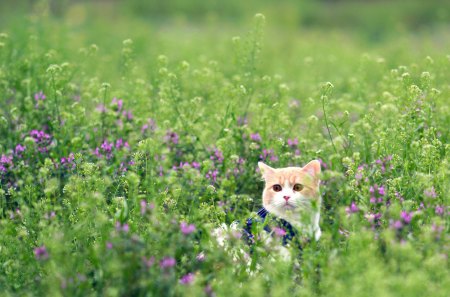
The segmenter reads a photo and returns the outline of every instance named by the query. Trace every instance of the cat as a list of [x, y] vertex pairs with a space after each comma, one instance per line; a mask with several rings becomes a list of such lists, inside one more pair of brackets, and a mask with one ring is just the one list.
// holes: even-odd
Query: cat
[[[257, 238], [261, 239], [268, 244], [273, 245], [274, 233], [278, 233], [278, 237], [282, 236], [282, 244], [279, 244], [276, 248], [281, 256], [286, 260], [290, 260], [290, 253], [286, 248], [294, 237], [300, 234], [307, 238], [314, 238], [317, 242], [321, 236], [321, 230], [319, 225], [320, 215], [321, 197], [319, 188], [321, 170], [319, 161], [313, 160], [303, 167], [299, 167], [273, 168], [261, 162], [258, 163], [259, 168], [263, 179], [265, 183], [262, 195], [262, 207], [257, 213], [258, 217], [248, 219], [245, 226], [241, 231], [249, 244], [254, 244], [255, 234], [252, 233], [254, 224], [262, 223], [264, 234], [257, 234]], [[239, 231], [240, 222], [235, 222], [229, 227], [224, 224], [213, 231], [213, 236], [216, 238], [219, 245], [227, 249], [227, 234], [230, 230], [235, 233]], [[246, 254], [241, 250], [236, 252], [235, 259], [237, 254]], [[271, 224], [268, 217], [271, 217], [276, 225]]]
[[321, 230], [319, 225], [320, 215], [321, 197], [319, 189], [321, 168], [319, 160], [313, 160], [303, 167], [288, 167], [275, 169], [261, 162], [258, 163], [265, 184], [262, 196], [262, 202], [263, 208], [257, 214], [264, 220], [267, 212], [276, 217], [280, 218], [287, 230], [288, 235], [292, 237], [296, 230], [318, 241], [321, 236]]

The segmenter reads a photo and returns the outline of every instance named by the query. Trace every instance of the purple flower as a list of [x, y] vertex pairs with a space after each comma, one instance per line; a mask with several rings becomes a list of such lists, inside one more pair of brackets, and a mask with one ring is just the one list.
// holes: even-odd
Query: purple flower
[[122, 114], [128, 121], [131, 121], [133, 119], [133, 115], [131, 111], [124, 110]]
[[149, 118], [146, 123], [142, 126], [141, 131], [141, 133], [145, 133], [147, 130], [151, 132], [155, 131], [157, 127], [156, 128], [156, 123], [154, 119]]
[[384, 186], [379, 186], [376, 184], [372, 186], [370, 186], [369, 191], [372, 196], [375, 197], [378, 195], [380, 196], [384, 196], [386, 194]]
[[218, 149], [214, 149], [214, 153], [210, 157], [211, 160], [216, 162], [218, 163], [222, 163], [224, 159], [223, 153]]
[[189, 224], [189, 225], [185, 222], [181, 222], [180, 225], [180, 229], [183, 234], [187, 235], [192, 233], [196, 231], [196, 228], [194, 224]]
[[[320, 157], [318, 160], [320, 162], [321, 166], [324, 170], [328, 168], [327, 162], [326, 164]], [[330, 163], [331, 165], [331, 162]]]
[[424, 190], [424, 195], [427, 197], [432, 198], [436, 198], [437, 196], [436, 191], [435, 193], [435, 188], [432, 186], [431, 188]]
[[43, 131], [41, 130], [33, 130], [29, 133], [37, 145], [38, 147], [38, 151], [43, 153], [44, 152], [48, 152], [48, 147], [51, 143], [51, 136]]
[[391, 228], [397, 229], [401, 229], [403, 227], [403, 223], [399, 220], [394, 221], [391, 225], [393, 227]]
[[444, 226], [438, 225], [437, 226], [434, 222], [431, 228], [431, 229], [435, 234], [436, 232], [436, 237], [439, 238], [440, 238], [441, 233], [444, 229]]
[[6, 173], [9, 168], [13, 167], [13, 161], [12, 163], [13, 158], [12, 156], [2, 155], [1, 154], [0, 161], [0, 172]]
[[[125, 148], [129, 148], [129, 146], [128, 142], [124, 142], [122, 138], [117, 139], [115, 145], [116, 149], [120, 149], [124, 147]], [[112, 146], [112, 143], [111, 144]]]
[[37, 93], [34, 96], [35, 102], [36, 100], [35, 108], [38, 109], [41, 101], [42, 103], [46, 98], [45, 94], [41, 91]]
[[247, 117], [243, 117], [240, 116], [237, 118], [237, 122], [238, 126], [243, 126], [248, 124], [248, 120]]
[[395, 192], [395, 197], [401, 201], [399, 202], [403, 202], [404, 200], [404, 199], [399, 192]]
[[17, 144], [15, 148], [14, 152], [18, 157], [22, 157], [22, 153], [26, 150], [26, 147], [21, 145], [22, 144]]
[[51, 211], [50, 213], [46, 213], [44, 216], [44, 218], [48, 220], [52, 219], [56, 217], [56, 215], [55, 211]]
[[99, 104], [96, 106], [96, 110], [100, 112], [101, 113], [107, 112], [106, 111], [107, 109], [106, 108], [103, 104]]
[[179, 284], [187, 285], [191, 284], [194, 280], [195, 279], [195, 275], [191, 273], [189, 273], [181, 277], [179, 281], [181, 283]]
[[17, 215], [17, 218], [21, 218], [22, 217], [22, 213], [21, 213], [20, 209], [17, 208], [15, 212], [10, 212], [10, 218], [11, 220], [16, 218]]
[[205, 176], [206, 178], [211, 180], [215, 182], [217, 181], [217, 177], [219, 172], [217, 171], [219, 170], [215, 169], [212, 171], [210, 170]]
[[286, 231], [283, 229], [278, 227], [274, 227], [273, 230], [274, 234], [279, 237], [285, 236], [286, 235]]
[[174, 258], [170, 257], [164, 257], [160, 262], [160, 267], [164, 269], [169, 268], [170, 268], [176, 265], [176, 260]]
[[175, 144], [175, 145], [179, 143], [179, 136], [178, 134], [174, 132], [168, 131], [165, 136], [164, 139], [167, 144]]
[[75, 161], [74, 163], [75, 158], [73, 153], [70, 153], [68, 157], [62, 157], [60, 163], [67, 168], [71, 169], [75, 169], [76, 165]]
[[125, 233], [128, 233], [129, 231], [129, 225], [125, 223], [126, 224], [121, 224], [121, 223], [117, 221], [115, 226], [116, 230], [117, 231], [121, 231]]
[[194, 161], [194, 162], [191, 163], [191, 166], [196, 169], [199, 169], [200, 167], [200, 163]]
[[250, 137], [252, 141], [259, 142], [261, 141], [261, 137], [259, 133], [254, 133], [250, 134]]
[[288, 146], [293, 147], [293, 148], [297, 147], [298, 143], [298, 139], [296, 138], [294, 139], [289, 139], [287, 140]]
[[412, 213], [409, 213], [405, 211], [401, 211], [401, 215], [400, 215], [404, 223], [409, 224], [411, 222], [412, 218]]
[[187, 162], [180, 162], [178, 166], [177, 165], [173, 165], [172, 168], [175, 171], [179, 170], [177, 169], [182, 169], [186, 167], [190, 167], [190, 164]]
[[112, 105], [115, 106], [113, 105], [117, 106], [117, 112], [120, 113], [123, 107], [123, 100], [121, 99], [117, 99], [115, 96], [112, 100]]
[[368, 221], [373, 224], [378, 224], [378, 223], [381, 218], [382, 214], [380, 213], [367, 213], [365, 216]]
[[435, 208], [435, 214], [439, 215], [443, 215], [444, 213], [444, 207], [439, 205], [438, 204]]
[[147, 202], [145, 200], [141, 200], [140, 203], [140, 211], [141, 215], [144, 215], [146, 212], [147, 206]]
[[111, 242], [107, 242], [106, 244], [106, 248], [108, 249], [112, 249], [113, 248], [113, 244]]
[[274, 154], [274, 150], [272, 149], [263, 149], [262, 154], [259, 155], [260, 160], [265, 161], [268, 159], [273, 162], [274, 162], [278, 161], [278, 157]]
[[356, 204], [355, 202], [352, 202], [350, 206], [346, 208], [347, 215], [348, 214], [350, 214], [355, 213], [359, 211], [359, 209]]
[[35, 258], [38, 260], [45, 260], [49, 258], [49, 255], [45, 246], [43, 245], [39, 247], [36, 247], [34, 250]]
[[41, 100], [45, 100], [46, 98], [45, 93], [44, 95], [43, 91], [39, 91], [41, 92], [35, 93], [34, 98], [37, 101]]
[[98, 146], [95, 150], [93, 154], [99, 158], [103, 157], [101, 156], [106, 156], [107, 159], [111, 159], [113, 157], [113, 153], [114, 143], [112, 142], [110, 143], [106, 140], [101, 144], [100, 149]]

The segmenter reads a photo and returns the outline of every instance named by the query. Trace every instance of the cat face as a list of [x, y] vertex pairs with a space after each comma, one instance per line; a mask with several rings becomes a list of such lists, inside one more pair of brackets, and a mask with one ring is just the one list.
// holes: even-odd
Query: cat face
[[314, 224], [315, 217], [318, 215], [320, 204], [319, 182], [320, 164], [318, 160], [313, 160], [303, 167], [291, 167], [274, 169], [261, 162], [258, 163], [265, 185], [263, 193], [263, 206], [271, 213], [292, 223], [298, 223], [304, 226], [306, 220]]

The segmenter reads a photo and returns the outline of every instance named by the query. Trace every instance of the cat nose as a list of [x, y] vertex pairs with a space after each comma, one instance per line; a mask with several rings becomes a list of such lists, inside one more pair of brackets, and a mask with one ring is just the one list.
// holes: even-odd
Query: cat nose
[[290, 198], [290, 196], [283, 196], [283, 197], [287, 202]]

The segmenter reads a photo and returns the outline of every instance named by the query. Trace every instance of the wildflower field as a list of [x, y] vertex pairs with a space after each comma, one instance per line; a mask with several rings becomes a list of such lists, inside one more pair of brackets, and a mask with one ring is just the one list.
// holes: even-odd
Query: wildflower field
[[[148, 2], [134, 0], [86, 3], [79, 1], [32, 1], [23, 6], [7, 1], [0, 6], [0, 296], [448, 296], [450, 291], [449, 236], [450, 8], [444, 1], [411, 1], [411, 7], [394, 0], [386, 9], [375, 1], [352, 10], [352, 1], [344, 1], [328, 10], [313, 1], [290, 1], [189, 1]], [[257, 164], [261, 160], [273, 167], [302, 166], [314, 159], [321, 161], [321, 239], [289, 247], [293, 260], [284, 262], [275, 251], [277, 247], [258, 240], [250, 247], [236, 231], [225, 234], [228, 248], [222, 248], [210, 233], [222, 224], [243, 223], [260, 209], [263, 184]], [[204, 3], [223, 3], [223, 10]]]

